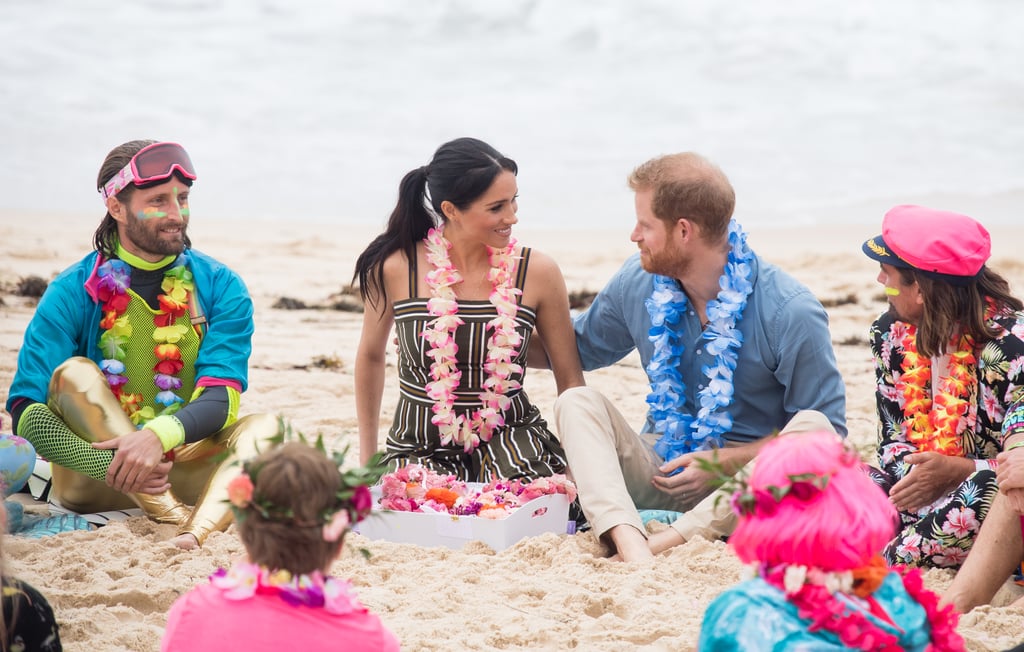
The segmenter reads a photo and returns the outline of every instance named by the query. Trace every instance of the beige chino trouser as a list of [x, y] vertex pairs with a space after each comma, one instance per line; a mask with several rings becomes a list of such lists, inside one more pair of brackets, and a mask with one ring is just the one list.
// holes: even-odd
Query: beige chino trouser
[[[685, 512], [671, 525], [686, 541], [698, 535], [713, 540], [732, 533], [738, 521], [730, 506], [729, 495], [723, 490], [717, 490], [687, 511], [680, 498], [667, 495], [653, 486], [650, 478], [661, 473], [658, 468], [665, 462], [652, 448], [660, 436], [656, 434], [638, 434], [613, 404], [599, 392], [589, 387], [576, 387], [566, 391], [555, 401], [554, 412], [558, 435], [567, 456], [570, 474], [577, 486], [581, 506], [595, 532], [600, 536], [617, 525], [628, 524], [647, 535], [637, 509], [658, 509]], [[812, 410], [804, 410], [797, 413], [780, 431], [780, 435], [802, 432], [823, 431], [836, 432], [823, 413]], [[747, 473], [753, 470], [754, 460], [742, 469]]]

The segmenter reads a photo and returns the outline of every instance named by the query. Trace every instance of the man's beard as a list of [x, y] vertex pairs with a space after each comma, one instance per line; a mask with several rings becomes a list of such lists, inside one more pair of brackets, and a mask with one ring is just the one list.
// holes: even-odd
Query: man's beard
[[177, 235], [165, 234], [161, 238], [161, 233], [155, 224], [156, 220], [142, 220], [130, 215], [126, 223], [126, 234], [139, 249], [152, 254], [163, 256], [178, 255], [184, 250], [187, 233], [187, 223], [183, 221]]
[[642, 253], [641, 258], [641, 265], [645, 271], [652, 274], [674, 278], [681, 278], [688, 269], [690, 261], [683, 258], [678, 251], [668, 250], [664, 249], [657, 254], [647, 253], [646, 258]]

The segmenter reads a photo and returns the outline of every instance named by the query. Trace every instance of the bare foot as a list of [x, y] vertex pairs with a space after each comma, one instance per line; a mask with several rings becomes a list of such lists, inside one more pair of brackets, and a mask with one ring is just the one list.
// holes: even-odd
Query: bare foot
[[648, 547], [653, 554], [659, 554], [674, 547], [685, 543], [687, 540], [672, 527], [666, 527], [662, 530], [651, 534], [647, 542]]
[[617, 551], [613, 559], [627, 562], [640, 561], [654, 557], [643, 534], [631, 525], [621, 524], [609, 530], [606, 535], [611, 541]]
[[184, 533], [173, 538], [169, 541], [175, 546], [184, 550], [194, 550], [200, 547], [199, 543], [196, 537], [189, 533]]

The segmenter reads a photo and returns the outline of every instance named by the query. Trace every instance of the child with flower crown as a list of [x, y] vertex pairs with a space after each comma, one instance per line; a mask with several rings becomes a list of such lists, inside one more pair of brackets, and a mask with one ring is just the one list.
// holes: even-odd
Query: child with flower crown
[[815, 432], [780, 437], [765, 444], [750, 478], [733, 496], [732, 505], [741, 518], [728, 543], [743, 562], [750, 564], [754, 577], [724, 592], [713, 601], [704, 615], [699, 648], [704, 651], [809, 649], [822, 650], [944, 651], [964, 650], [964, 643], [955, 630], [958, 616], [951, 606], [940, 607], [938, 596], [924, 588], [920, 570], [889, 569], [879, 554], [894, 532], [897, 514], [884, 492], [871, 481], [857, 455], [833, 433]]
[[351, 584], [325, 574], [341, 553], [344, 537], [350, 526], [371, 512], [372, 500], [368, 487], [378, 479], [381, 469], [373, 463], [341, 473], [339, 460], [330, 460], [323, 452], [304, 443], [289, 442], [245, 463], [243, 472], [230, 483], [228, 491], [240, 536], [249, 558], [214, 574], [208, 583], [199, 585], [178, 599], [171, 608], [161, 648], [162, 652], [241, 650], [304, 650], [390, 651], [400, 649], [396, 637], [356, 599]]

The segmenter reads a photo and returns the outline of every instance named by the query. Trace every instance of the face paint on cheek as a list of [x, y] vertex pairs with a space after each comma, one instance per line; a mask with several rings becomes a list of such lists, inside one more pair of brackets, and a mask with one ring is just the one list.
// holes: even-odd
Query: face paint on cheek
[[190, 216], [190, 211], [188, 207], [182, 207], [178, 199], [179, 191], [178, 187], [173, 187], [172, 191], [173, 193], [174, 202], [179, 214], [182, 218], [186, 218]]
[[137, 219], [142, 220], [166, 217], [168, 213], [159, 210], [153, 207], [148, 207], [136, 213]]
[[884, 292], [887, 296], [891, 296], [895, 297], [900, 295], [900, 292], [898, 288], [884, 287]]

